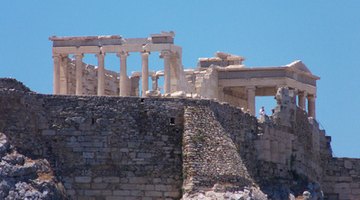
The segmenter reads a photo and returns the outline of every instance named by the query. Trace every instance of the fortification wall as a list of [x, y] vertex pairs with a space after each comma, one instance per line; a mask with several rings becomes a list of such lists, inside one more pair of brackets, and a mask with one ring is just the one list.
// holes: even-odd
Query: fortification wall
[[74, 199], [152, 199], [164, 198], [177, 199], [181, 198], [182, 174], [182, 163], [181, 148], [183, 107], [175, 99], [171, 101], [159, 99], [158, 100], [134, 98], [55, 96], [47, 95], [35, 95], [22, 92], [2, 91], [0, 95], [0, 130], [5, 132], [11, 141], [21, 152], [34, 158], [40, 157], [49, 160], [56, 174], [63, 183], [68, 194]]
[[256, 128], [256, 120], [252, 117], [243, 113], [239, 110], [236, 110], [226, 104], [220, 106], [216, 103], [211, 103], [207, 106], [186, 106], [184, 118], [183, 156], [184, 176], [184, 190], [189, 193], [201, 190], [207, 190], [217, 184], [223, 184], [230, 188], [239, 190], [246, 186], [250, 186], [255, 183], [256, 171], [254, 171], [256, 167], [256, 152], [253, 143], [253, 139], [257, 133], [250, 127]]
[[272, 199], [285, 199], [291, 194], [300, 195], [304, 190], [308, 190], [319, 196], [321, 186], [327, 196], [334, 199], [357, 199], [360, 188], [360, 160], [332, 158], [331, 154], [330, 139], [318, 126], [314, 120], [309, 120], [306, 114], [291, 103], [289, 94], [280, 98], [274, 115], [261, 121], [228, 104], [220, 103], [209, 100], [202, 100], [171, 98], [152, 98], [42, 95], [29, 92], [25, 87], [15, 87], [12, 81], [0, 80], [0, 85], [6, 88], [0, 88], [0, 131], [6, 134], [12, 144], [23, 154], [31, 158], [44, 158], [49, 161], [58, 179], [63, 183], [68, 194], [74, 199], [180, 199], [183, 194], [198, 192], [202, 190], [213, 190], [216, 185], [221, 185], [223, 191], [243, 190], [248, 185], [263, 189]]
[[329, 200], [337, 199], [346, 200], [351, 200], [360, 199], [360, 159], [342, 158], [332, 158], [327, 165], [327, 167], [324, 174], [323, 183], [324, 192], [328, 194]]

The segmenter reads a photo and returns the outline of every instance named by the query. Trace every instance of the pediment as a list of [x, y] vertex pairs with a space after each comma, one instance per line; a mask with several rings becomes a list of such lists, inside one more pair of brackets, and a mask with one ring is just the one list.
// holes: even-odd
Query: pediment
[[293, 62], [287, 65], [287, 66], [295, 69], [301, 71], [312, 74], [311, 72], [301, 60], [297, 60]]

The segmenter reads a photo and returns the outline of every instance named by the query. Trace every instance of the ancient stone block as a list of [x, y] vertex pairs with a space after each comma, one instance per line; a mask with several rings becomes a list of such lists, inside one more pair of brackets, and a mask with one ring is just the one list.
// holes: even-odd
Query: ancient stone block
[[145, 196], [152, 197], [162, 197], [163, 195], [163, 193], [158, 191], [145, 191]]
[[92, 179], [92, 177], [82, 176], [78, 176], [80, 177], [75, 177], [75, 182], [78, 183], [90, 183]]
[[158, 191], [167, 191], [171, 190], [171, 185], [170, 187], [167, 185], [155, 185], [155, 190]]
[[130, 191], [132, 190], [114, 190], [113, 193], [113, 195], [118, 196], [130, 196]]
[[93, 189], [91, 190], [84, 190], [84, 195], [89, 196], [101, 195], [101, 190], [97, 190]]
[[347, 169], [352, 169], [352, 162], [348, 160], [345, 160], [344, 163], [344, 167]]
[[57, 133], [53, 130], [47, 129], [48, 130], [43, 130], [42, 133], [42, 135], [47, 136], [52, 136], [56, 134]]
[[92, 152], [83, 152], [83, 158], [94, 158], [94, 153]]
[[94, 189], [105, 189], [110, 185], [107, 183], [91, 183], [91, 188]]
[[120, 182], [120, 178], [118, 177], [103, 177], [102, 180], [103, 182], [108, 183], [119, 183]]
[[133, 177], [129, 178], [129, 183], [136, 184], [143, 184], [147, 182], [147, 178], [143, 177], [145, 178], [139, 177]]

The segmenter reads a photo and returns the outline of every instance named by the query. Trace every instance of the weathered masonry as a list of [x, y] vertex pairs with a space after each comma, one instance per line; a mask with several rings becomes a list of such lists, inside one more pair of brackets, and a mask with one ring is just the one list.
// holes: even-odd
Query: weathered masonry
[[[277, 89], [283, 87], [294, 89], [299, 107], [308, 111], [310, 117], [316, 118], [316, 81], [320, 79], [313, 74], [301, 61], [295, 61], [285, 66], [261, 67], [248, 67], [243, 64], [244, 57], [218, 52], [211, 58], [199, 58], [197, 69], [185, 69], [182, 65], [182, 50], [180, 46], [174, 45], [174, 32], [163, 32], [159, 34], [154, 34], [147, 38], [124, 38], [116, 35], [108, 36], [62, 37], [49, 37], [53, 44], [54, 74], [54, 94], [126, 96], [166, 96], [216, 99], [243, 108], [255, 116], [255, 96], [275, 96]], [[141, 53], [142, 67], [141, 72], [133, 72], [131, 76], [127, 76], [127, 56], [131, 53]], [[120, 71], [116, 72], [105, 69], [104, 62], [106, 54], [114, 53], [120, 57]], [[152, 72], [149, 63], [150, 52], [159, 52], [164, 61], [163, 70]], [[85, 54], [95, 54], [98, 59], [98, 66], [93, 66], [83, 63], [82, 59]], [[158, 82], [159, 76], [164, 76], [164, 85], [160, 87]], [[75, 60], [69, 59], [69, 55], [73, 55]], [[141, 91], [138, 85], [141, 78]], [[152, 85], [147, 84], [150, 77]]]
[[[326, 199], [353, 200], [360, 199], [360, 159], [333, 157], [330, 144], [331, 139], [307, 113], [296, 105], [294, 89], [280, 88], [275, 95], [277, 102], [274, 114], [262, 122], [235, 106], [211, 100], [182, 98], [148, 98], [134, 97], [47, 95], [33, 93], [14, 79], [0, 79], [0, 132], [5, 133], [11, 143], [19, 152], [32, 159], [43, 158], [48, 160], [56, 177], [64, 185], [66, 193], [73, 199], [98, 199], [102, 200], [129, 199], [155, 200], [160, 199], [200, 199], [201, 195], [210, 197], [218, 195], [220, 199], [224, 199], [224, 195], [245, 195], [246, 191], [251, 191], [254, 199], [262, 199], [260, 190], [270, 198], [279, 200], [288, 199], [289, 195], [301, 196], [304, 191], [309, 191], [313, 196]], [[13, 179], [7, 178], [0, 174], [0, 179], [8, 181]], [[0, 156], [2, 165], [7, 161]]]

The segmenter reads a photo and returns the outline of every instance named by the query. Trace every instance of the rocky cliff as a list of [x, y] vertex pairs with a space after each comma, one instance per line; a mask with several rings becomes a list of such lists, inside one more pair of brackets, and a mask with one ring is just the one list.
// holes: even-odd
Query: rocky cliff
[[39, 159], [34, 160], [19, 153], [16, 150], [9, 142], [5, 134], [1, 133], [0, 134], [0, 199], [10, 200], [17, 199], [28, 199], [49, 200], [66, 199], [66, 196], [63, 185], [59, 183], [52, 170], [47, 160]]

